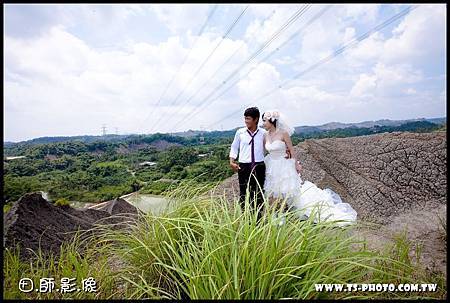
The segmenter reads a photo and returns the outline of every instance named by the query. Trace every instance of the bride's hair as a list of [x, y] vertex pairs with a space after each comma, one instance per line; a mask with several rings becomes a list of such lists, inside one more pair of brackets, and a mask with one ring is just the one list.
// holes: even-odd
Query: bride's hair
[[[273, 123], [274, 127], [277, 127], [277, 119], [273, 117], [269, 117], [271, 118], [268, 118], [268, 120], [272, 125]], [[264, 118], [264, 116], [266, 113], [267, 112], [263, 113], [262, 118], [263, 120]]]
[[263, 117], [267, 118], [269, 122], [273, 124], [277, 129], [278, 130], [286, 131], [289, 135], [290, 137], [293, 133], [294, 135], [295, 130], [294, 128], [289, 125], [291, 125], [284, 115], [277, 110], [274, 110], [270, 111], [265, 111], [262, 117]]

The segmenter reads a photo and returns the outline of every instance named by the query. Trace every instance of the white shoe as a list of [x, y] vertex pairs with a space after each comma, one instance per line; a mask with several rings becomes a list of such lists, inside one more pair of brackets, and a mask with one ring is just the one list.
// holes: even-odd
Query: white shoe
[[286, 220], [285, 216], [284, 214], [280, 216], [277, 216], [275, 213], [274, 215], [273, 213], [272, 218], [273, 225], [281, 226], [285, 224]]
[[272, 223], [273, 225], [277, 225], [277, 222], [278, 218], [276, 214], [272, 214]]
[[282, 215], [279, 221], [278, 225], [281, 226], [285, 224], [286, 220], [285, 215]]

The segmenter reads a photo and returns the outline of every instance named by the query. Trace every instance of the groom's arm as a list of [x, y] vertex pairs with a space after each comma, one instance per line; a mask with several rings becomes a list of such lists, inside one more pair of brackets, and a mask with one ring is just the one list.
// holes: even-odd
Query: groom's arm
[[266, 155], [267, 155], [268, 152], [266, 148], [266, 140], [267, 132], [264, 132], [263, 137], [263, 154]]
[[240, 168], [239, 166], [235, 161], [237, 158], [239, 152], [240, 140], [239, 132], [237, 130], [233, 141], [234, 142], [232, 142], [229, 156], [230, 160], [230, 166], [235, 172], [239, 170]]
[[230, 157], [230, 167], [234, 170], [232, 171], [237, 172], [240, 168], [240, 167], [238, 163], [234, 162], [235, 160], [234, 158]]

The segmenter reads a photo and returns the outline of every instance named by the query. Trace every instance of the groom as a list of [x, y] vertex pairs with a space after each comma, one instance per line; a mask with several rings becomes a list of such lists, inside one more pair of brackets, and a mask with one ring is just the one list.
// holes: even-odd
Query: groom
[[[262, 209], [263, 203], [263, 193], [265, 178], [264, 148], [263, 143], [264, 133], [267, 131], [258, 127], [260, 113], [257, 107], [250, 107], [245, 110], [244, 115], [246, 127], [241, 128], [237, 130], [233, 141], [229, 155], [231, 168], [238, 174], [240, 193], [240, 203], [243, 210], [247, 188], [247, 184], [250, 195], [250, 204], [252, 207], [256, 197], [256, 204], [258, 215], [258, 221], [261, 216], [261, 212], [258, 209]], [[238, 157], [238, 163], [235, 162]]]

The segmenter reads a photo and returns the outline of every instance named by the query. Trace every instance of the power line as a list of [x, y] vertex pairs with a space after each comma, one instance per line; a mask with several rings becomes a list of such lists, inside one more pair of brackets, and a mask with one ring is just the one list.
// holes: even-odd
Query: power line
[[[169, 82], [166, 86], [159, 98], [157, 102], [154, 105], [155, 107], [158, 106], [163, 97], [166, 93], [168, 89], [176, 78], [183, 67], [187, 61], [199, 38], [203, 33], [212, 16], [215, 12], [217, 8], [217, 4], [215, 5], [214, 5], [209, 14], [206, 20], [200, 29], [193, 44], [184, 58], [182, 63], [174, 74]], [[145, 119], [141, 122], [138, 129], [140, 129], [143, 123], [147, 120], [150, 115], [150, 112]]]
[[226, 33], [219, 42], [213, 50], [203, 62], [199, 67], [191, 78], [190, 80], [183, 90], [179, 93], [175, 99], [172, 104], [175, 104], [175, 101], [177, 101], [179, 97], [196, 77], [199, 72], [215, 52], [234, 27], [243, 15], [249, 6], [247, 5], [237, 18], [229, 28]]
[[[211, 91], [203, 100], [200, 104], [202, 105], [207, 102], [207, 100], [217, 92], [219, 88], [225, 84], [230, 79], [236, 75], [239, 71], [241, 69], [249, 63], [255, 58], [266, 48], [276, 39], [281, 32], [300, 18], [307, 9], [309, 9], [309, 5], [304, 5], [299, 9], [279, 28], [266, 42], [261, 45], [259, 49], [255, 52], [243, 63], [236, 69], [220, 84]], [[192, 109], [181, 121], [176, 124], [176, 126], [181, 123], [197, 109]]]
[[[190, 84], [197, 76], [200, 71], [209, 60], [219, 47], [224, 40], [229, 34], [241, 18], [248, 8], [249, 6], [248, 4], [242, 11], [239, 15], [229, 27], [226, 32], [222, 37], [222, 38], [212, 51], [210, 53], [208, 56], [197, 69], [194, 74], [187, 83], [182, 90], [176, 97], [169, 106], [170, 106], [174, 105], [177, 100]], [[159, 118], [153, 125], [152, 124], [151, 131], [153, 131], [154, 127], [159, 123], [162, 118], [161, 114]]]
[[[248, 42], [243, 42], [224, 62], [212, 75], [208, 77], [196, 91], [194, 94], [190, 96], [184, 104], [183, 107], [185, 107], [205, 86], [208, 83], [214, 78], [223, 67], [227, 65], [230, 60], [237, 54], [240, 49], [250, 41], [246, 41]], [[262, 22], [263, 24], [269, 19], [273, 16], [276, 10], [273, 10], [271, 14], [265, 18]], [[180, 112], [180, 108], [177, 108], [176, 113], [175, 111], [174, 116]]]
[[[353, 39], [349, 42], [335, 51], [330, 55], [320, 60], [306, 69], [298, 73], [291, 79], [286, 80], [285, 82], [278, 86], [275, 90], [285, 86], [288, 83], [298, 78], [321, 65], [333, 59], [350, 48], [354, 46], [362, 41], [366, 39], [374, 33], [389, 25], [398, 19], [409, 13], [418, 6], [411, 6], [397, 14], [363, 34]], [[274, 89], [269, 93], [271, 94]]]
[[197, 114], [205, 109], [217, 100], [223, 95], [237, 84], [241, 80], [249, 75], [252, 71], [258, 67], [258, 64], [265, 61], [283, 47], [289, 42], [303, 31], [311, 24], [325, 13], [329, 9], [333, 6], [327, 6], [321, 10], [310, 19], [305, 25], [300, 28], [286, 40], [282, 43], [276, 48], [262, 59], [256, 64], [244, 75], [240, 77], [224, 90], [216, 97], [209, 102], [205, 102], [214, 94], [207, 95], [209, 96], [203, 100], [198, 107], [192, 110], [181, 120], [176, 124], [174, 128], [175, 128], [190, 117]]
[[330, 61], [341, 54], [346, 50], [351, 47], [352, 47], [371, 36], [374, 33], [378, 31], [392, 23], [398, 19], [409, 13], [413, 10], [417, 8], [417, 6], [409, 6], [409, 7], [397, 14], [380, 24], [368, 31], [362, 35], [352, 40], [334, 52], [333, 54], [326, 57], [313, 64], [306, 69], [301, 72], [297, 74], [291, 79], [286, 80], [285, 82], [271, 90], [267, 92], [260, 97], [256, 99], [252, 102], [240, 107], [237, 111], [235, 111], [211, 125], [208, 125], [208, 128], [221, 122], [234, 115], [238, 113], [247, 106], [249, 106], [255, 102], [267, 97], [288, 83], [313, 70], [319, 66], [325, 63]]
[[310, 5], [304, 5], [304, 6], [297, 10], [297, 12], [292, 16], [290, 18], [277, 32], [273, 34], [269, 40], [268, 40], [254, 53], [239, 67], [228, 77], [224, 80], [224, 84], [225, 83], [235, 75], [239, 70], [245, 66], [255, 58], [268, 46], [280, 35], [282, 31], [283, 31], [296, 21], [297, 21], [298, 18], [302, 16], [305, 11], [309, 9]]
[[[205, 109], [216, 101], [227, 92], [243, 79], [247, 77], [252, 71], [258, 67], [259, 63], [264, 62], [281, 48], [283, 47], [291, 40], [295, 37], [306, 28], [322, 15], [325, 11], [332, 7], [331, 6], [327, 6], [310, 19], [305, 25], [298, 30], [285, 41], [270, 53], [262, 59], [256, 64], [244, 75], [240, 77], [236, 80], [227, 88], [221, 92], [218, 96], [211, 100], [207, 103], [203, 101], [200, 106], [193, 111], [191, 111], [190, 115], [194, 115], [199, 113]], [[185, 122], [183, 121], [189, 117], [184, 117], [186, 118], [179, 123]]]

